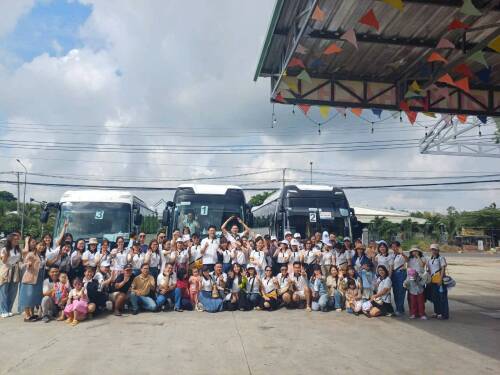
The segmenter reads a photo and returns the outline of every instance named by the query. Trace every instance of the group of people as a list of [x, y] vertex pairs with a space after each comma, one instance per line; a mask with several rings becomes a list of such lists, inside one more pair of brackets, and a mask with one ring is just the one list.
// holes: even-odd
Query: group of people
[[[412, 248], [406, 255], [397, 240], [389, 244], [384, 241], [370, 242], [366, 248], [358, 238], [353, 243], [347, 236], [341, 240], [333, 233], [323, 232], [304, 239], [297, 233], [286, 232], [282, 242], [271, 236], [255, 234], [240, 218], [231, 217], [220, 228], [222, 235], [218, 239], [216, 226], [208, 227], [208, 236], [202, 239], [188, 227], [175, 231], [169, 240], [163, 231], [147, 244], [145, 233], [133, 234], [127, 244], [123, 237], [117, 237], [114, 244], [105, 239], [99, 244], [96, 238], [74, 240], [65, 225], [56, 243], [48, 233], [39, 241], [30, 237], [26, 237], [24, 248], [20, 249], [20, 234], [16, 232], [9, 234], [5, 247], [0, 250], [0, 312], [2, 319], [13, 315], [14, 302], [18, 294], [18, 311], [23, 313], [25, 322], [60, 320], [75, 325], [95, 314], [109, 311], [119, 317], [125, 309], [134, 314], [144, 311], [194, 310], [212, 312], [242, 310], [274, 310], [280, 308], [304, 308], [308, 311], [345, 311], [370, 317], [405, 314], [405, 300], [409, 306], [409, 318], [427, 319], [425, 308], [426, 299], [434, 305], [434, 318], [449, 319], [447, 288], [444, 282], [447, 264], [437, 245], [430, 245], [431, 255], [427, 258], [419, 248]], [[227, 226], [234, 219], [245, 229], [240, 234], [238, 225]]]

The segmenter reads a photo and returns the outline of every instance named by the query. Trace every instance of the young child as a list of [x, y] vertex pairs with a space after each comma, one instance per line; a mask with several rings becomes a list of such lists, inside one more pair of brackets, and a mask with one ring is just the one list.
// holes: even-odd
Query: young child
[[410, 314], [409, 318], [414, 319], [418, 317], [423, 320], [427, 320], [425, 313], [425, 302], [424, 291], [425, 283], [418, 273], [415, 269], [409, 268], [407, 271], [407, 277], [403, 284], [404, 288], [408, 289]]
[[67, 304], [64, 312], [67, 318], [66, 322], [70, 325], [75, 326], [86, 318], [88, 309], [88, 298], [82, 281], [80, 278], [76, 277], [73, 282], [73, 289], [69, 292]]
[[373, 293], [374, 272], [371, 269], [371, 264], [367, 262], [361, 265], [360, 273], [362, 289], [362, 298], [363, 302], [369, 301]]
[[197, 268], [193, 268], [192, 272], [192, 276], [189, 277], [189, 291], [191, 302], [197, 311], [201, 311], [198, 306], [199, 304], [198, 295], [200, 291], [200, 287], [201, 279], [199, 274], [199, 270]]
[[70, 288], [68, 277], [66, 273], [60, 273], [59, 277], [59, 281], [54, 284], [54, 293], [53, 297], [54, 303], [58, 306], [60, 310], [60, 314], [57, 320], [60, 321], [64, 320], [64, 308], [66, 305]]
[[347, 289], [345, 294], [346, 298], [346, 311], [349, 313], [353, 313], [357, 316], [361, 310], [362, 306], [362, 300], [361, 291], [358, 287], [356, 281], [350, 278], [349, 278], [347, 282]]

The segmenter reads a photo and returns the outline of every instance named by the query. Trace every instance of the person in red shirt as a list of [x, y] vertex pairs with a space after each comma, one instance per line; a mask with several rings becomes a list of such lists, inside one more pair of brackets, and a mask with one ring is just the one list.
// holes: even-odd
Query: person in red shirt
[[188, 310], [192, 310], [193, 306], [191, 302], [189, 290], [189, 284], [187, 276], [186, 269], [180, 268], [177, 272], [177, 277], [175, 293], [175, 304], [174, 311], [182, 312], [184, 309]]

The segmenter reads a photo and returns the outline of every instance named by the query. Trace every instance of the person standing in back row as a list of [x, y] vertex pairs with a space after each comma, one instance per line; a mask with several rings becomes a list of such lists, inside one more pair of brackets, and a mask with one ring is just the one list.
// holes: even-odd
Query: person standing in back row
[[218, 260], [217, 250], [219, 249], [219, 241], [216, 237], [216, 227], [212, 225], [208, 227], [208, 237], [203, 239], [201, 243], [201, 247], [200, 252], [203, 258], [203, 267], [209, 269], [210, 273], [214, 270], [214, 266]]

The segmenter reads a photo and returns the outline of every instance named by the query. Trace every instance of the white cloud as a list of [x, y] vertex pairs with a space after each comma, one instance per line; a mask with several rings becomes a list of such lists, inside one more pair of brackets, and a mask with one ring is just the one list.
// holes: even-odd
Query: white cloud
[[1, 38], [14, 29], [20, 17], [29, 12], [36, 0], [4, 0], [0, 2], [0, 38]]

